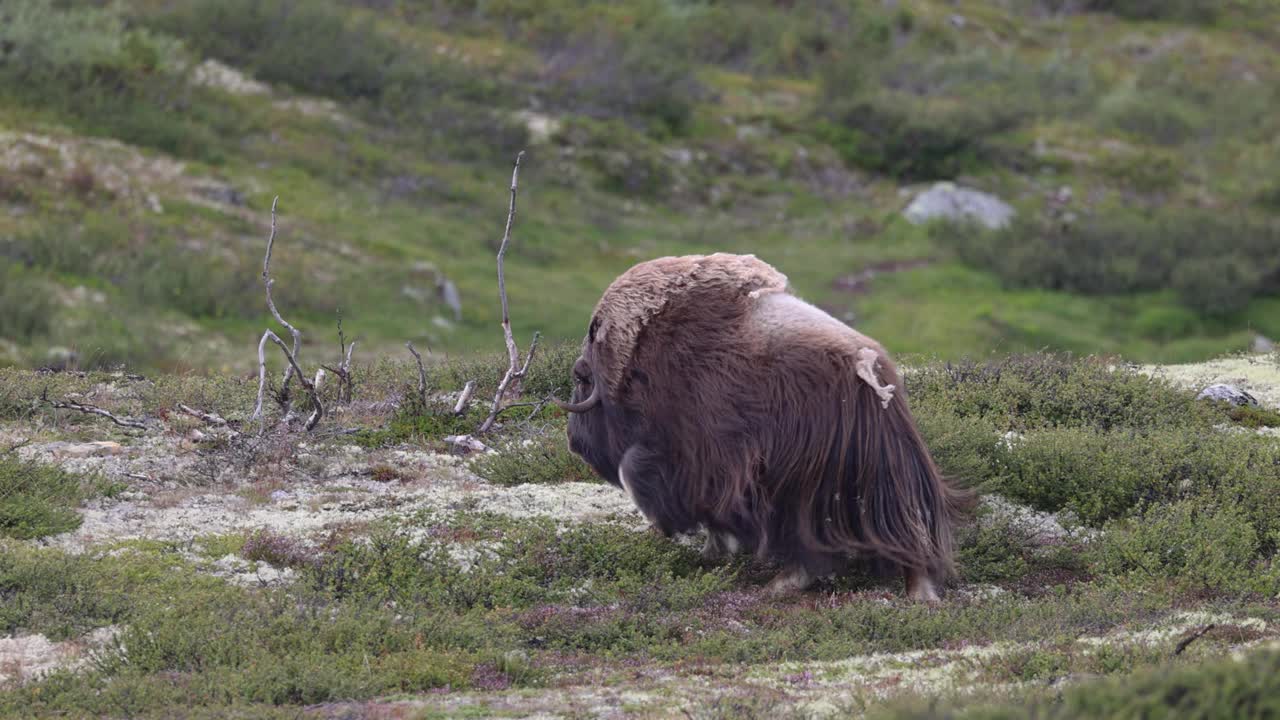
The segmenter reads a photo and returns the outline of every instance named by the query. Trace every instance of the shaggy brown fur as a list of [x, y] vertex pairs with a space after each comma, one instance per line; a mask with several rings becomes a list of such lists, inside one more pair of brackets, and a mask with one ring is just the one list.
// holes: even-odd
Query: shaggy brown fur
[[943, 480], [916, 428], [895, 366], [879, 344], [789, 293], [785, 276], [752, 256], [719, 254], [658, 259], [635, 266], [612, 283], [596, 308], [575, 369], [575, 401], [582, 401], [601, 382], [599, 403], [569, 419], [569, 446], [609, 482], [625, 487], [643, 513], [664, 533], [684, 533], [703, 527], [789, 569], [796, 577], [786, 582], [801, 587], [812, 577], [838, 569], [852, 553], [863, 553], [902, 568], [910, 579], [941, 580], [952, 572], [951, 530], [966, 495]]

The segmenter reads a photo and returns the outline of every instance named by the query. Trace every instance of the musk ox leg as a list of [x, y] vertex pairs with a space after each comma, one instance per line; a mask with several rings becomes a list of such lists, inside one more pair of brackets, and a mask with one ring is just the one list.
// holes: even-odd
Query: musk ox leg
[[717, 561], [736, 554], [741, 550], [741, 545], [736, 537], [732, 533], [716, 531], [708, 528], [706, 541], [702, 550], [701, 555], [704, 561]]
[[864, 347], [857, 352], [856, 372], [858, 376], [866, 382], [876, 393], [879, 397], [883, 408], [887, 408], [892, 399], [895, 386], [891, 384], [887, 385], [883, 384], [876, 371], [876, 365], [879, 357], [874, 349]]
[[907, 597], [912, 600], [933, 604], [940, 602], [934, 582], [928, 573], [920, 570], [904, 569]]
[[793, 567], [785, 569], [772, 579], [765, 588], [766, 594], [777, 597], [801, 591], [809, 587], [815, 579], [804, 567]]
[[624, 454], [619, 466], [619, 478], [624, 490], [647, 520], [663, 534], [668, 536], [678, 533], [692, 531], [697, 526], [678, 494], [670, 487], [670, 471], [665, 457], [640, 445], [633, 445]]

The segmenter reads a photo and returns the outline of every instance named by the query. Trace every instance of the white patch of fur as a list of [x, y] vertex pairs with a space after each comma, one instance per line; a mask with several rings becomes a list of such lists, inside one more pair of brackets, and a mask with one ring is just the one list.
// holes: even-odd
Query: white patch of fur
[[863, 348], [858, 351], [858, 360], [856, 364], [857, 374], [873, 388], [881, 400], [882, 408], [887, 408], [892, 399], [895, 386], [891, 384], [886, 385], [882, 383], [876, 372], [876, 365], [878, 361], [878, 354], [872, 348]]
[[855, 332], [846, 325], [819, 308], [808, 303], [793, 295], [778, 292], [762, 295], [755, 317], [765, 331], [771, 334], [793, 330], [798, 326], [809, 325], [818, 325], [825, 326], [838, 336], [849, 337]]

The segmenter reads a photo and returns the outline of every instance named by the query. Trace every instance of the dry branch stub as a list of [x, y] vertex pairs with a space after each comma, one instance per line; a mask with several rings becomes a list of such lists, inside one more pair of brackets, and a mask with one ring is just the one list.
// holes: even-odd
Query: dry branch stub
[[405, 343], [406, 347], [415, 359], [417, 366], [419, 380], [418, 389], [418, 393], [419, 407], [425, 411], [427, 404], [427, 382], [425, 369], [422, 357], [410, 341]]
[[465, 413], [476, 388], [476, 380], [469, 380], [465, 385], [453, 409], [453, 413], [460, 416]]

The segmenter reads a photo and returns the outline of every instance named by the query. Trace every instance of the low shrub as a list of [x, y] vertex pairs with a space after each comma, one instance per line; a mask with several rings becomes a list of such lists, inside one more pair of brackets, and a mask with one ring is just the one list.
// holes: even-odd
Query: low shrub
[[1280, 588], [1280, 567], [1260, 557], [1262, 542], [1247, 514], [1233, 504], [1219, 505], [1209, 498], [1197, 497], [1165, 505], [1155, 505], [1132, 517], [1109, 524], [1102, 539], [1091, 547], [1092, 560], [1100, 572], [1147, 582], [1153, 579], [1172, 579], [1180, 589], [1201, 592], [1258, 592], [1274, 595]]
[[1251, 299], [1280, 292], [1280, 257], [1273, 251], [1280, 241], [1280, 226], [1244, 216], [1196, 211], [1175, 211], [1152, 217], [1124, 214], [1099, 215], [1064, 223], [1028, 215], [1019, 216], [1007, 229], [989, 232], [970, 225], [937, 226], [934, 232], [947, 236], [963, 262], [979, 269], [995, 272], [1008, 286], [1033, 287], [1092, 295], [1114, 295], [1172, 289], [1181, 302], [1196, 313], [1219, 317], [1241, 310]]
[[21, 459], [13, 452], [0, 452], [0, 536], [22, 539], [38, 538], [70, 531], [79, 527], [82, 521], [76, 508], [89, 492], [81, 478], [55, 466]]
[[643, 32], [618, 33], [606, 28], [594, 28], [575, 36], [550, 55], [542, 79], [543, 91], [553, 103], [579, 114], [599, 119], [617, 118], [640, 126], [657, 135], [678, 134], [685, 130], [692, 119], [694, 107], [708, 91], [697, 81], [691, 63]]
[[1001, 448], [994, 462], [989, 486], [1007, 496], [1047, 511], [1070, 510], [1093, 527], [1127, 515], [1131, 510], [1145, 504], [1168, 502], [1193, 495], [1223, 502], [1238, 502], [1269, 548], [1271, 532], [1280, 529], [1280, 451], [1268, 439], [1247, 432], [1228, 434], [1193, 428], [1144, 431], [1118, 430], [1100, 433], [1079, 428], [1064, 428], [1027, 433], [1022, 439]]
[[1193, 394], [1156, 377], [1097, 359], [1072, 359], [1043, 353], [1011, 356], [988, 362], [964, 361], [929, 364], [907, 373], [906, 382], [912, 407], [921, 406], [921, 412], [946, 413], [968, 421], [985, 420], [997, 431], [1065, 427], [1075, 427], [1108, 430], [1115, 428], [1159, 428], [1207, 426], [1223, 416], [1213, 408], [1197, 402]]
[[568, 482], [595, 482], [600, 480], [587, 464], [569, 450], [563, 424], [555, 423], [545, 427], [536, 429], [524, 436], [508, 439], [497, 448], [498, 453], [479, 456], [473, 464], [474, 472], [494, 484], [508, 486], [528, 483], [549, 484]]

